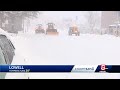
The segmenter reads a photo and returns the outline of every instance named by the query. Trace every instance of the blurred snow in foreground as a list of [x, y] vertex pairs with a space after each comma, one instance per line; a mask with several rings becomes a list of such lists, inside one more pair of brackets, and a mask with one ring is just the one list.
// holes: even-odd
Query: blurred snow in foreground
[[[102, 35], [86, 34], [82, 34], [79, 36], [68, 36], [66, 31], [64, 29], [64, 32], [60, 32], [60, 35], [58, 36], [51, 36], [31, 34], [20, 34], [16, 36], [13, 36], [12, 39], [18, 52], [27, 59], [27, 65], [97, 65], [101, 64], [116, 65], [120, 65], [120, 37], [117, 37], [109, 35]], [[52, 78], [64, 78], [68, 79], [77, 78], [82, 79], [80, 78], [86, 79], [95, 78], [102, 79], [106, 78], [107, 79], [111, 79], [120, 78], [120, 74], [98, 73], [28, 73], [30, 79], [31, 78], [37, 79]], [[24, 62], [22, 62], [18, 64], [24, 64]], [[16, 56], [16, 58], [15, 61], [17, 58]]]

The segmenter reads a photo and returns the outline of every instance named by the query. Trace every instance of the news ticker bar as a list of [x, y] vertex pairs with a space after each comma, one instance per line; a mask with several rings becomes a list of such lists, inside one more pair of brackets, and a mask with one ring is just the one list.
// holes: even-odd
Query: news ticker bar
[[73, 72], [84, 73], [93, 73], [102, 72], [106, 73], [104, 72], [111, 73], [120, 73], [120, 65], [107, 65], [101, 64], [103, 65], [0, 65], [0, 72], [22, 72], [20, 73], [25, 72], [54, 72], [52, 73], [57, 72], [71, 72], [75, 73]]

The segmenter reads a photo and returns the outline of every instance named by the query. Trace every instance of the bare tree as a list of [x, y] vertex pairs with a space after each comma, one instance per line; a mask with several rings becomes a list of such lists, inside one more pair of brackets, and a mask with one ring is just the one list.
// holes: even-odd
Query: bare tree
[[94, 33], [94, 30], [96, 26], [97, 28], [97, 25], [101, 23], [99, 23], [100, 21], [100, 16], [99, 16], [97, 11], [88, 11], [85, 16], [87, 21], [87, 25], [90, 30], [90, 33]]
[[114, 11], [116, 15], [118, 23], [120, 23], [120, 11]]
[[[17, 33], [19, 31], [24, 30], [24, 20], [26, 20], [28, 18], [32, 18], [30, 19], [37, 18], [38, 14], [39, 14], [43, 13], [39, 11], [0, 11], [0, 28], [2, 28], [6, 31], [14, 33]], [[8, 23], [6, 23], [7, 20]]]

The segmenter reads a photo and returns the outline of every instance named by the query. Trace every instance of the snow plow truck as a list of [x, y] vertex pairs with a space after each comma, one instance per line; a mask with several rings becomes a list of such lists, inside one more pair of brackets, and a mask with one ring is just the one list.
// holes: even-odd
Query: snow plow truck
[[72, 26], [74, 27], [69, 27], [69, 31], [68, 32], [69, 36], [72, 36], [74, 33], [77, 37], [78, 35], [79, 37], [80, 33], [77, 26]]
[[58, 35], [59, 34], [57, 30], [57, 29], [54, 28], [54, 25], [56, 24], [50, 23], [46, 24], [48, 25], [48, 28], [46, 30], [46, 35]]
[[35, 31], [36, 34], [45, 34], [45, 31], [42, 27], [42, 23], [41, 25], [40, 23]]

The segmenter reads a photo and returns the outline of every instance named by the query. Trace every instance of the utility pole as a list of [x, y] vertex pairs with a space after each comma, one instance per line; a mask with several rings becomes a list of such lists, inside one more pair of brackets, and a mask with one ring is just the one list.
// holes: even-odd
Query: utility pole
[[76, 16], [76, 26], [78, 23], [78, 16]]

